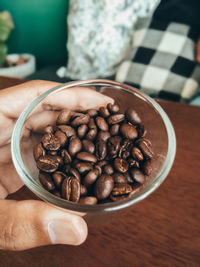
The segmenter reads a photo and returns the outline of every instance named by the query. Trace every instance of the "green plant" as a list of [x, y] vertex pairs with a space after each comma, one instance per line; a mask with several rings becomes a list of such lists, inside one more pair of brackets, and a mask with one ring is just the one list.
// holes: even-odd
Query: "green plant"
[[4, 64], [6, 57], [8, 49], [6, 43], [6, 42], [9, 37], [11, 31], [14, 27], [13, 21], [10, 13], [6, 11], [2, 11], [4, 12], [0, 12], [0, 67]]

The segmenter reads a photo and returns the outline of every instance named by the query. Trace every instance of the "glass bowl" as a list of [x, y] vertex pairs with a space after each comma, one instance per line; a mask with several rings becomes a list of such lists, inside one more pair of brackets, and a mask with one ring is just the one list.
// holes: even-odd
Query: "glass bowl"
[[[15, 126], [12, 137], [11, 145], [13, 162], [18, 173], [25, 185], [41, 199], [59, 208], [84, 216], [88, 223], [96, 224], [104, 222], [122, 215], [122, 212], [128, 211], [131, 207], [148, 196], [160, 186], [167, 176], [172, 166], [174, 160], [176, 149], [176, 140], [173, 127], [167, 115], [157, 102], [146, 95], [135, 89], [130, 86], [113, 81], [96, 79], [97, 80], [90, 80], [71, 82], [52, 88], [39, 96], [27, 106], [18, 119]], [[133, 107], [141, 117], [147, 131], [146, 137], [151, 141], [153, 147], [154, 155], [152, 162], [153, 171], [139, 192], [125, 199], [120, 201], [94, 205], [88, 205], [75, 203], [59, 198], [45, 190], [41, 185], [38, 178], [38, 170], [33, 155], [33, 146], [40, 141], [41, 135], [34, 133], [30, 142], [30, 138], [26, 139], [22, 138], [22, 134], [26, 127], [30, 116], [38, 110], [40, 105], [44, 103], [49, 95], [57, 94], [61, 91], [63, 92], [74, 87], [91, 87], [104, 94], [113, 98], [123, 112], [128, 107]]]

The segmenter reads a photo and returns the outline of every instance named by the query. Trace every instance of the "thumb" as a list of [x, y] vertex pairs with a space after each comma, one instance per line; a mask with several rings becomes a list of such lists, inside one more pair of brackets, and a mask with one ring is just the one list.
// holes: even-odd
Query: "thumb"
[[34, 200], [19, 201], [9, 200], [0, 200], [0, 248], [10, 250], [23, 250], [39, 246], [54, 244], [61, 244], [78, 245], [85, 241], [87, 234], [87, 226], [84, 220], [80, 217], [55, 208], [43, 202]]

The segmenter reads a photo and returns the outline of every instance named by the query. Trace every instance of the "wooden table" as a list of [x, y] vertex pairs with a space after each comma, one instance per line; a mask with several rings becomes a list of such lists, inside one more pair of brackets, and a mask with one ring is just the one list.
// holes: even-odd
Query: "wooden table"
[[[136, 205], [123, 217], [112, 223], [96, 228], [90, 228], [87, 241], [82, 245], [78, 247], [59, 245], [37, 248], [26, 251], [18, 252], [0, 251], [0, 266], [5, 267], [23, 267], [42, 266], [46, 267], [55, 266], [61, 267], [68, 266], [72, 267], [97, 266], [118, 266], [122, 267], [131, 266], [172, 266], [186, 266], [190, 267], [195, 266], [200, 266], [200, 154], [200, 108], [186, 104], [158, 101], [167, 113], [174, 125], [177, 138], [177, 153], [173, 167], [168, 177], [158, 190], [151, 195], [146, 199]], [[11, 197], [15, 199], [25, 199], [32, 198], [33, 195], [25, 187]], [[4, 83], [4, 87], [12, 82], [9, 78], [8, 83]]]

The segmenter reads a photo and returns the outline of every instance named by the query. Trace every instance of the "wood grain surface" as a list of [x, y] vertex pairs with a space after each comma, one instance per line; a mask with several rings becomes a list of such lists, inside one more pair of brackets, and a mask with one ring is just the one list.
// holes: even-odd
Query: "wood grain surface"
[[[12, 266], [17, 267], [48, 266], [61, 267], [68, 266], [72, 267], [87, 266], [118, 266], [122, 267], [131, 266], [186, 266], [191, 267], [196, 266], [200, 266], [200, 158], [200, 108], [185, 104], [160, 101], [159, 102], [170, 118], [174, 126], [177, 139], [177, 152], [174, 164], [170, 173], [165, 181], [153, 194], [130, 209], [126, 215], [107, 225], [100, 226], [96, 228], [90, 228], [88, 237], [86, 241], [83, 245], [76, 247], [61, 245], [42, 247], [20, 252], [0, 251], [0, 266], [4, 267], [8, 267]], [[24, 186], [20, 191], [9, 197], [13, 199], [27, 199], [34, 198], [32, 193]]]

